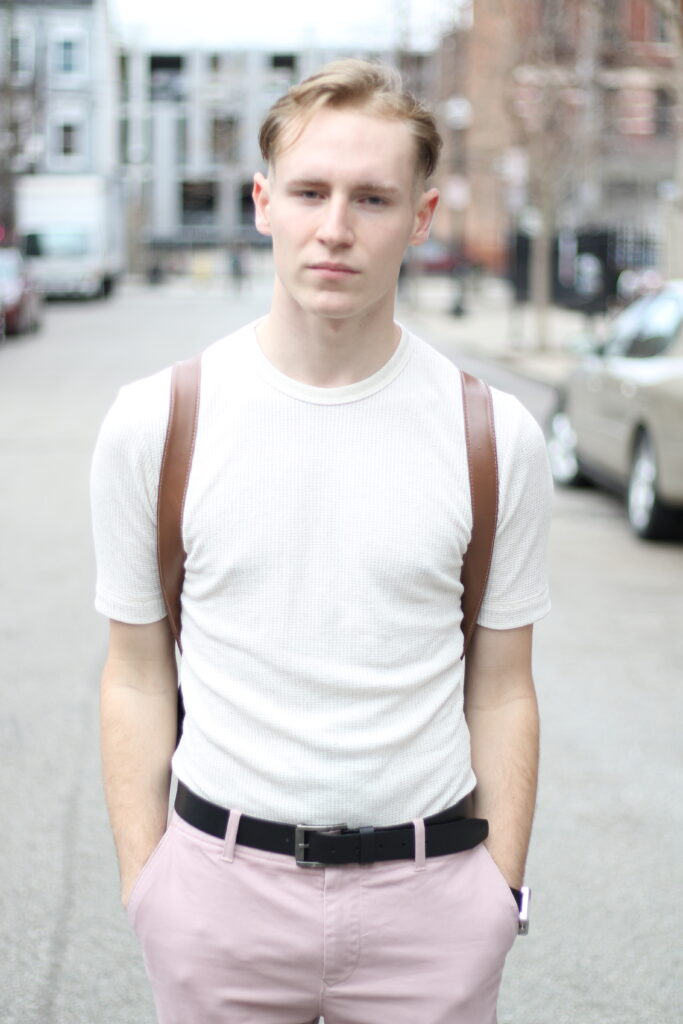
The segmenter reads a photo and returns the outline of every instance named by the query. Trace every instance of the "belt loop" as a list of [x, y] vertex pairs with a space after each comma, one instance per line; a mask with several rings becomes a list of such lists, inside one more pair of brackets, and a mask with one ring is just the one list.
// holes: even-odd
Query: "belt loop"
[[360, 864], [367, 864], [375, 862], [375, 831], [374, 827], [359, 827], [360, 846], [359, 861]]
[[418, 871], [424, 870], [426, 866], [426, 851], [425, 828], [424, 818], [413, 820], [415, 836], [415, 870]]
[[221, 859], [229, 863], [233, 863], [238, 830], [242, 813], [240, 810], [230, 810], [225, 837], [224, 847]]

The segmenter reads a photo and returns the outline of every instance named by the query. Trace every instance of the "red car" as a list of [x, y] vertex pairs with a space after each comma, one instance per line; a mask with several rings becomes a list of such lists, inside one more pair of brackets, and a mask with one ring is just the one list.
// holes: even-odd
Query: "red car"
[[9, 248], [0, 248], [0, 305], [4, 314], [4, 326], [6, 334], [16, 334], [27, 331], [37, 330], [42, 322], [43, 298], [30, 276], [20, 249]]
[[454, 247], [450, 246], [435, 239], [430, 239], [422, 244], [410, 249], [407, 259], [413, 267], [425, 273], [442, 274], [452, 274], [456, 269], [460, 269], [463, 265], [462, 257], [458, 256]]

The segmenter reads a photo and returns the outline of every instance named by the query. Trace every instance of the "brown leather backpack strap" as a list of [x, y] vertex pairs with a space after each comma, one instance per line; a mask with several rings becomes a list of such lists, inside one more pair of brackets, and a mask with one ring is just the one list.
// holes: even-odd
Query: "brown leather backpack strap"
[[185, 571], [185, 553], [182, 536], [182, 521], [184, 504], [191, 467], [198, 419], [201, 373], [201, 354], [174, 366], [172, 370], [169, 415], [160, 473], [157, 507], [157, 550], [160, 582], [170, 625], [178, 647], [181, 651], [181, 597]]
[[473, 636], [486, 587], [492, 559], [498, 516], [498, 470], [492, 398], [489, 386], [479, 379], [461, 371], [464, 416], [472, 510], [472, 530], [470, 542], [463, 558], [461, 580], [464, 589], [462, 600], [462, 629], [464, 641], [462, 658], [466, 656]]

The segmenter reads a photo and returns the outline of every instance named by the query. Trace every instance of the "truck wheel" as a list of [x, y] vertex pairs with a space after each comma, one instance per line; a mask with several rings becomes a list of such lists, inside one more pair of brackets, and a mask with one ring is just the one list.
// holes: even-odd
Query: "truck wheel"
[[658, 475], [655, 451], [651, 440], [646, 430], [641, 430], [637, 437], [634, 447], [627, 493], [627, 509], [629, 524], [637, 536], [646, 539], [667, 539], [676, 535], [680, 526], [679, 521], [673, 510], [663, 504], [658, 496]]
[[569, 417], [561, 403], [555, 410], [550, 419], [547, 431], [547, 448], [550, 466], [553, 478], [556, 483], [565, 487], [578, 486], [586, 483], [585, 476], [582, 472], [577, 450], [577, 439]]

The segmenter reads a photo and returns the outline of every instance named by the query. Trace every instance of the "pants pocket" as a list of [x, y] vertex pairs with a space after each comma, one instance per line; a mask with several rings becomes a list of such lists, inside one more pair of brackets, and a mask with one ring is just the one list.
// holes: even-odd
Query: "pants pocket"
[[130, 924], [134, 928], [136, 915], [141, 902], [152, 880], [153, 870], [159, 859], [161, 854], [169, 839], [171, 832], [170, 827], [164, 833], [143, 866], [136, 879], [132, 888], [126, 908], [126, 913]]
[[480, 844], [480, 849], [482, 854], [488, 864], [492, 878], [492, 884], [500, 895], [509, 906], [516, 918], [518, 914], [518, 907], [516, 901], [508, 884], [495, 861], [484, 844]]

